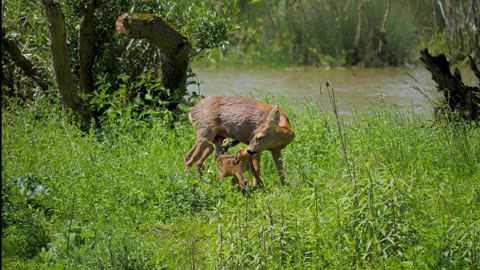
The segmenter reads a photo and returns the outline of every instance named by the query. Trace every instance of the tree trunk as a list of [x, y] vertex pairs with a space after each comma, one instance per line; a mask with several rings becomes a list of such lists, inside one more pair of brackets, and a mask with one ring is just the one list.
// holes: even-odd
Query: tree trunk
[[90, 121], [90, 115], [86, 106], [85, 107], [80, 97], [78, 88], [76, 86], [73, 79], [67, 48], [65, 22], [64, 15], [57, 0], [42, 0], [49, 28], [49, 43], [51, 51], [56, 80], [60, 94], [62, 104], [73, 111], [79, 116], [81, 123], [81, 129], [85, 131], [88, 130]]
[[79, 39], [78, 44], [79, 50], [78, 61], [79, 59], [80, 72], [79, 76], [81, 85], [81, 91], [85, 94], [89, 94], [93, 93], [94, 89], [94, 80], [93, 76], [92, 71], [94, 60], [94, 44], [95, 36], [94, 32], [95, 28], [94, 21], [94, 14], [96, 6], [96, 0], [90, 0], [87, 4], [84, 15], [81, 20], [80, 24], [79, 35]]
[[176, 108], [180, 100], [186, 93], [186, 87], [187, 71], [189, 63], [189, 56], [191, 45], [187, 37], [183, 35], [180, 31], [170, 24], [162, 19], [151, 14], [147, 14], [125, 13], [118, 18], [116, 22], [116, 31], [129, 38], [146, 39], [150, 41], [160, 48], [162, 61], [162, 82], [164, 87], [170, 91], [170, 93], [166, 93], [161, 96], [161, 100], [169, 101], [168, 109], [172, 111]]
[[480, 72], [475, 64], [474, 60], [469, 54], [468, 56], [470, 64], [470, 67], [473, 72], [478, 79], [479, 81], [479, 88], [480, 86]]
[[355, 37], [354, 44], [353, 48], [348, 51], [346, 55], [346, 62], [350, 65], [356, 65], [360, 63], [362, 56], [361, 57], [360, 47], [360, 43], [362, 28], [362, 21], [363, 11], [364, 5], [363, 0], [358, 0], [358, 13], [356, 34]]
[[375, 61], [377, 66], [388, 65], [397, 65], [397, 57], [393, 54], [388, 45], [386, 37], [387, 27], [387, 22], [390, 14], [391, 6], [391, 0], [388, 0], [386, 8], [382, 22], [378, 31], [376, 29], [372, 30], [373, 32], [372, 46], [373, 48]]
[[[432, 75], [432, 79], [437, 83], [438, 92], [443, 92], [444, 96], [444, 101], [449, 107], [453, 111], [459, 112], [464, 119], [480, 121], [480, 88], [468, 86], [463, 83], [461, 77], [460, 72], [456, 68], [454, 74], [451, 73], [449, 63], [443, 54], [436, 56], [431, 56], [426, 48], [420, 52], [421, 54], [420, 59], [425, 65]], [[480, 74], [472, 58], [469, 56], [471, 69], [480, 81]]]
[[384, 44], [386, 41], [386, 27], [391, 8], [391, 0], [388, 0], [387, 5], [383, 19], [380, 29], [381, 38], [379, 38], [379, 44], [378, 49], [380, 54], [382, 53], [384, 48]]
[[363, 5], [363, 0], [358, 0], [358, 17], [356, 33], [354, 43], [354, 47], [358, 48], [360, 46], [360, 42], [362, 27], [362, 20], [364, 4]]

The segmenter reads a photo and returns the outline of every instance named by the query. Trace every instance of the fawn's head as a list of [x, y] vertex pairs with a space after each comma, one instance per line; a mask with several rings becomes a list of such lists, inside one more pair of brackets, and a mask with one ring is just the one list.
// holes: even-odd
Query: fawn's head
[[215, 148], [215, 152], [216, 156], [222, 155], [228, 152], [229, 149], [231, 145], [231, 142], [226, 138], [220, 137], [220, 136], [215, 138], [213, 143]]

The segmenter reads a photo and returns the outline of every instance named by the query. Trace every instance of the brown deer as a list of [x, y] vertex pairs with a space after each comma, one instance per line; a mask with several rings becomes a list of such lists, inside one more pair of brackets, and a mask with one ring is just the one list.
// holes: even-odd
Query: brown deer
[[281, 158], [281, 150], [291, 143], [295, 136], [288, 119], [283, 110], [280, 109], [278, 105], [273, 106], [248, 97], [240, 96], [210, 96], [199, 101], [189, 112], [189, 119], [196, 131], [196, 142], [184, 159], [187, 171], [192, 165], [197, 168], [200, 176], [203, 163], [208, 156], [213, 152], [214, 148], [211, 143], [217, 137], [232, 138], [236, 143], [241, 142], [249, 145], [246, 149], [249, 154], [257, 154], [252, 157], [252, 162], [255, 170], [258, 174], [260, 170], [260, 153], [265, 150], [270, 150], [280, 176], [281, 184], [285, 183], [284, 169]]
[[220, 181], [223, 181], [225, 177], [231, 176], [240, 186], [243, 193], [246, 189], [247, 180], [243, 173], [248, 170], [254, 177], [254, 187], [258, 186], [262, 186], [263, 184], [259, 176], [253, 167], [252, 159], [252, 155], [248, 154], [246, 148], [241, 149], [234, 154], [231, 154], [227, 152], [231, 144], [229, 140], [221, 137], [217, 137], [214, 142], [215, 148], [215, 159], [220, 171]]

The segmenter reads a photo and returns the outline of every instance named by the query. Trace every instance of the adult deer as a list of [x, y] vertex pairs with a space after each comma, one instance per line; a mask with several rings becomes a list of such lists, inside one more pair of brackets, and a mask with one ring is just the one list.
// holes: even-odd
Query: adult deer
[[214, 148], [212, 143], [216, 137], [231, 138], [238, 142], [248, 144], [247, 151], [250, 154], [257, 154], [252, 157], [252, 162], [255, 170], [258, 174], [260, 170], [260, 153], [265, 150], [271, 151], [282, 185], [285, 183], [285, 179], [284, 170], [281, 158], [281, 150], [285, 148], [294, 138], [295, 134], [285, 113], [276, 104], [275, 106], [261, 102], [252, 98], [240, 96], [210, 96], [199, 101], [189, 112], [189, 119], [196, 131], [196, 143], [187, 154], [185, 158], [185, 162], [187, 170], [192, 166], [196, 167], [200, 175], [203, 163], [208, 156], [213, 152]]

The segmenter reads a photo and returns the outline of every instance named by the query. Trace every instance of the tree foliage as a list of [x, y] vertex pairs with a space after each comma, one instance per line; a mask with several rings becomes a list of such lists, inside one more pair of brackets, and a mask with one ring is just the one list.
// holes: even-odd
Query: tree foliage
[[[90, 72], [96, 82], [93, 89], [84, 92], [82, 97], [87, 103], [91, 100], [102, 103], [107, 103], [111, 101], [99, 99], [98, 84], [105, 81], [109, 82], [109, 88], [102, 97], [108, 98], [112, 97], [114, 92], [121, 88], [119, 77], [128, 77], [131, 84], [122, 97], [124, 102], [135, 101], [140, 94], [140, 100], [145, 101], [147, 95], [156, 97], [168, 90], [157, 84], [155, 88], [145, 89], [143, 74], [154, 74], [149, 78], [153, 81], [158, 77], [162, 59], [159, 48], [150, 42], [143, 40], [129, 40], [115, 32], [115, 23], [119, 15], [128, 12], [149, 13], [164, 19], [176, 27], [190, 39], [193, 48], [189, 59], [198, 57], [210, 49], [225, 45], [228, 32], [235, 28], [230, 19], [233, 10], [223, 8], [221, 16], [217, 12], [213, 2], [207, 1], [137, 1], [133, 3], [126, 1], [67, 0], [60, 1], [61, 9], [65, 15], [66, 41], [68, 45], [68, 54], [72, 69], [73, 79], [76, 85], [81, 85], [83, 91], [87, 87], [80, 75], [82, 70], [81, 51], [79, 42], [83, 27], [82, 22], [93, 23], [94, 27], [93, 32], [92, 57], [93, 65]], [[13, 0], [7, 2], [4, 8], [4, 26], [8, 37], [15, 36], [24, 54], [40, 58], [34, 62], [44, 68], [44, 74], [52, 85], [53, 78], [49, 74], [53, 74], [48, 45], [48, 31], [42, 4]], [[14, 81], [18, 72], [15, 68], [15, 63], [9, 57], [2, 61], [3, 66], [12, 67], [3, 73], [4, 78]], [[105, 111], [105, 107], [100, 104], [90, 104], [95, 115], [102, 115]], [[163, 95], [161, 100], [157, 100], [156, 105], [166, 106], [170, 100], [165, 100]], [[87, 17], [89, 6], [94, 8], [93, 16]], [[22, 87], [17, 86], [12, 81], [10, 89], [14, 90]], [[92, 99], [92, 95], [98, 98]]]
[[[188, 37], [192, 45], [189, 57], [192, 62], [210, 56], [211, 52], [230, 64], [267, 64], [271, 66], [302, 65], [313, 65], [324, 66], [356, 64], [370, 66], [400, 65], [407, 61], [416, 61], [418, 50], [426, 47], [434, 54], [444, 53], [451, 61], [463, 60], [469, 52], [477, 62], [480, 45], [479, 27], [480, 21], [480, 2], [473, 0], [456, 1], [444, 0], [440, 1], [332, 0], [292, 1], [253, 0], [169, 1], [152, 0], [126, 1], [60, 0], [65, 17], [69, 60], [73, 70], [73, 79], [76, 85], [82, 85], [80, 74], [82, 64], [79, 60], [79, 36], [82, 19], [87, 13], [89, 4], [95, 3], [96, 7], [92, 19], [94, 26], [92, 44], [94, 55], [91, 73], [94, 81], [93, 91], [84, 91], [83, 97], [99, 120], [103, 115], [134, 103], [140, 114], [151, 106], [168, 107], [170, 100], [163, 98], [169, 95], [174, 100], [180, 100], [184, 93], [172, 97], [172, 93], [163, 88], [160, 80], [161, 54], [158, 48], [147, 40], [132, 40], [115, 33], [115, 22], [122, 13], [149, 13], [164, 19]], [[2, 7], [2, 46], [3, 52], [2, 63], [2, 100], [9, 96], [19, 97], [25, 101], [36, 101], [45, 94], [57, 99], [52, 76], [53, 70], [48, 42], [48, 29], [43, 8], [39, 2], [31, 1], [9, 0]], [[16, 44], [24, 59], [28, 60], [36, 70], [35, 79], [19, 66], [18, 58], [13, 57], [5, 48], [6, 44]], [[348, 56], [352, 48], [358, 48], [358, 59], [350, 62]], [[195, 82], [195, 74], [189, 69], [187, 84]], [[357, 43], [356, 34], [360, 20], [361, 24]], [[363, 1], [363, 9], [360, 13], [357, 5]], [[386, 14], [390, 2], [390, 13]], [[379, 48], [385, 48], [381, 54]]]
[[[238, 2], [239, 10], [237, 22], [242, 22], [240, 30], [235, 32], [231, 39], [232, 46], [220, 55], [227, 63], [281, 65], [313, 65], [326, 66], [353, 65], [347, 58], [348, 52], [357, 46], [359, 50], [359, 59], [354, 64], [369, 66], [393, 66], [400, 65], [407, 61], [415, 61], [419, 47], [436, 47], [435, 53], [445, 53], [454, 60], [464, 60], [469, 53], [478, 59], [479, 33], [480, 24], [479, 20], [480, 8], [477, 0], [454, 1], [444, 0], [440, 1], [422, 0], [391, 1], [381, 0], [314, 0], [310, 1], [278, 0], [242, 0]], [[382, 41], [385, 55], [378, 54], [379, 41]], [[356, 42], [356, 31], [361, 20], [358, 44]], [[386, 21], [384, 16], [390, 2], [391, 6]], [[363, 9], [359, 13], [358, 6], [359, 2], [363, 2]], [[450, 11], [443, 16], [441, 10], [445, 10], [448, 6]], [[382, 30], [384, 20], [386, 24]]]

